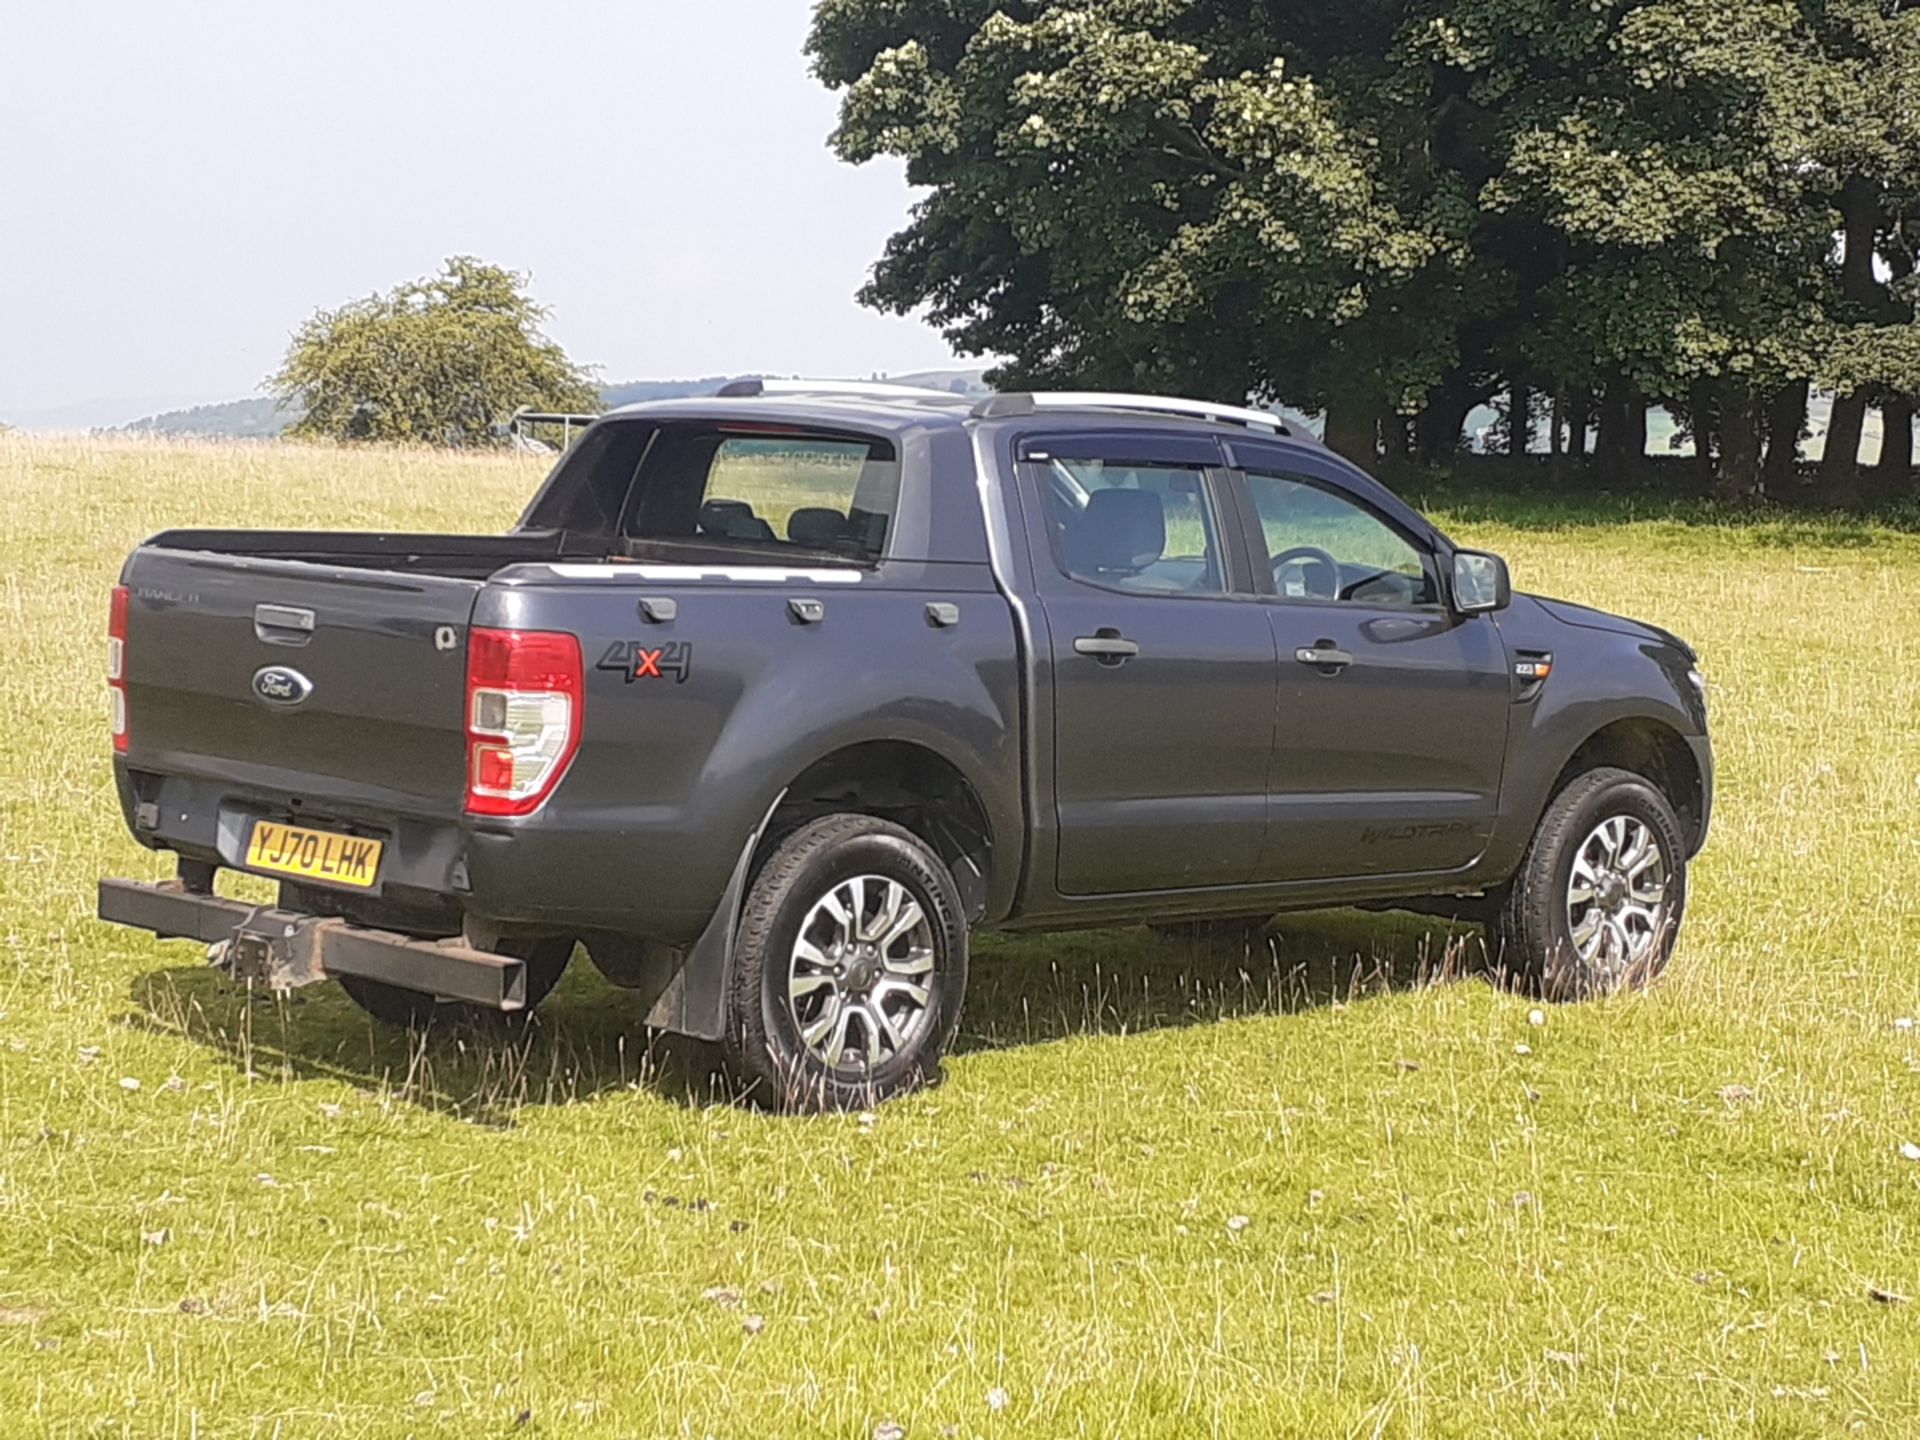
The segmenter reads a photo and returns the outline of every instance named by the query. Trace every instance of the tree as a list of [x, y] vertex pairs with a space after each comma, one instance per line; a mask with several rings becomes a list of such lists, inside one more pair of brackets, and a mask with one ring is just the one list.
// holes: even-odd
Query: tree
[[[1495, 303], [1463, 260], [1472, 200], [1446, 171], [1384, 160], [1381, 149], [1420, 150], [1417, 127], [1381, 122], [1395, 112], [1388, 53], [1397, 6], [1368, 0], [1334, 22], [1309, 17], [1285, 44], [1263, 7], [1110, 1], [1081, 8], [1039, 6], [1026, 22], [981, 2], [829, 0], [818, 9], [809, 45], [819, 76], [847, 92], [834, 144], [848, 160], [902, 154], [912, 183], [932, 188], [907, 229], [892, 238], [863, 299], [899, 312], [925, 305], [960, 349], [1010, 356], [992, 378], [1001, 385], [1102, 384], [1134, 389], [1181, 386], [1329, 408], [1329, 439], [1350, 451], [1372, 453], [1382, 410], [1420, 407], [1458, 362], [1455, 334], [1469, 312]], [[1342, 77], [1333, 89], [1297, 68], [1303, 52]]]
[[457, 255], [436, 275], [314, 315], [296, 332], [282, 367], [266, 383], [273, 394], [302, 406], [305, 414], [288, 433], [305, 437], [463, 445], [498, 443], [504, 425], [517, 408], [591, 413], [599, 404], [590, 375], [538, 330], [547, 313], [526, 295], [526, 276]]
[[1920, 7], [1911, 0], [1803, 0], [1809, 26], [1819, 39], [1826, 85], [1816, 171], [1839, 209], [1839, 293], [1833, 308], [1834, 332], [1819, 375], [1837, 394], [1820, 476], [1821, 495], [1835, 504], [1861, 499], [1857, 455], [1867, 407], [1879, 404], [1886, 435], [1872, 487], [1876, 499], [1895, 499], [1910, 492], [1913, 406], [1920, 388], [1920, 191]]
[[[1722, 495], [1739, 498], [1792, 481], [1809, 382], [1841, 383], [1899, 418], [1916, 286], [1903, 280], [1865, 296], [1861, 255], [1913, 276], [1920, 242], [1919, 164], [1920, 7], [1902, 0], [1348, 0], [1027, 0], [822, 0], [808, 43], [817, 75], [844, 95], [834, 145], [847, 160], [897, 154], [928, 194], [877, 264], [865, 302], [904, 313], [924, 306], [959, 349], [1006, 356], [997, 383], [1180, 388], [1326, 410], [1329, 443], [1356, 457], [1387, 447], [1439, 460], [1455, 447], [1466, 410], [1500, 393], [1553, 395], [1556, 468], [1616, 469], [1643, 449], [1648, 405], [1663, 404], [1686, 421]], [[1872, 224], [1847, 215], [1861, 176], [1876, 184]], [[1850, 251], [1833, 237], [1852, 225], [1867, 237]], [[1589, 417], [1599, 420], [1593, 461], [1586, 461]]]

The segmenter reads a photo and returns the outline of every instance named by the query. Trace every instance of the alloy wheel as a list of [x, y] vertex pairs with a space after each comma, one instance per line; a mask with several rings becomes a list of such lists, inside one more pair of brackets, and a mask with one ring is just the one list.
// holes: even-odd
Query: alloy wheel
[[883, 1062], [910, 1049], [929, 1020], [936, 980], [933, 928], [924, 908], [909, 889], [897, 880], [869, 873], [837, 882], [808, 909], [793, 944], [787, 982], [787, 1001], [797, 1032], [808, 1051], [835, 1073], [869, 1075]]
[[1652, 827], [1632, 815], [1614, 815], [1600, 822], [1576, 850], [1566, 891], [1567, 920], [1573, 944], [1584, 962], [1602, 975], [1620, 976], [1657, 953], [1668, 923], [1671, 875], [1668, 860]]

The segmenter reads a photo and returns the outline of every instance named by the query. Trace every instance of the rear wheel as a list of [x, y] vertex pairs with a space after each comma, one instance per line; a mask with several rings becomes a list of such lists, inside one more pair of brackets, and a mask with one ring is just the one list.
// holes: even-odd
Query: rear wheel
[[1567, 784], [1549, 805], [1521, 867], [1502, 894], [1488, 933], [1490, 957], [1503, 976], [1525, 989], [1556, 999], [1581, 999], [1648, 984], [1664, 971], [1676, 943], [1687, 900], [1686, 846], [1680, 824], [1667, 798], [1642, 776], [1610, 766], [1586, 772]]
[[789, 1110], [810, 1111], [873, 1104], [937, 1079], [940, 1059], [957, 1029], [967, 974], [968, 934], [957, 889], [945, 864], [926, 844], [903, 828], [870, 815], [840, 814], [812, 821], [785, 837], [756, 873], [735, 940], [724, 1049], [729, 1067], [750, 1098]]

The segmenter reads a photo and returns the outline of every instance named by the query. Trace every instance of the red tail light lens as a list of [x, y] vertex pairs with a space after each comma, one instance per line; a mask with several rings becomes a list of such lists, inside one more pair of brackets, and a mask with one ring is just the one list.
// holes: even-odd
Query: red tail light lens
[[127, 623], [130, 597], [128, 587], [120, 585], [112, 590], [108, 639], [108, 679], [113, 747], [117, 753], [124, 753], [128, 748], [129, 737], [125, 677]]
[[577, 638], [567, 633], [477, 628], [469, 632], [466, 708], [468, 745], [466, 810], [471, 814], [517, 816], [534, 813], [555, 790], [577, 751], [581, 732], [584, 677], [582, 654]]

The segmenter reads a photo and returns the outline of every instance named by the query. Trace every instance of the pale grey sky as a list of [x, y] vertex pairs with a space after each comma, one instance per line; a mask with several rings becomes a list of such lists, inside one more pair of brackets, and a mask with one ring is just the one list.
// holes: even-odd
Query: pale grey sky
[[800, 52], [810, 8], [803, 0], [384, 0], [246, 0], [49, 0], [6, 6], [0, 45], [0, 419], [80, 425], [116, 423], [158, 408], [246, 396], [279, 361], [291, 330], [310, 312], [433, 271], [447, 254], [467, 253], [532, 273], [535, 296], [553, 309], [548, 332], [610, 381], [749, 371], [846, 375], [952, 364], [946, 344], [923, 323], [872, 314], [852, 297], [911, 201], [898, 165], [845, 166], [825, 148], [837, 101], [810, 77]]

